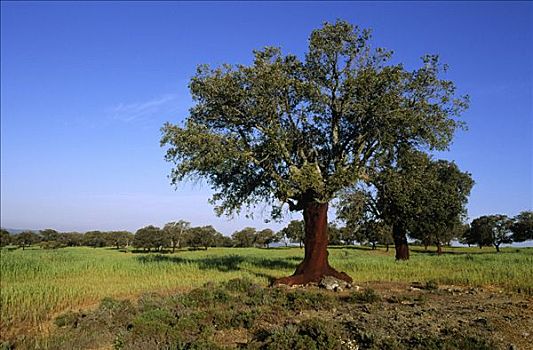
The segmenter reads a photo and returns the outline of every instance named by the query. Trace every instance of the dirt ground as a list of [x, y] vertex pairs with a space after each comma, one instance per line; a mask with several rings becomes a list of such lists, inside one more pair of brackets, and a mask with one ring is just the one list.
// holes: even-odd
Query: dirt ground
[[[533, 349], [533, 298], [521, 294], [505, 292], [501, 289], [488, 287], [480, 288], [445, 285], [438, 286], [394, 283], [365, 283], [354, 287], [364, 289], [371, 288], [382, 297], [380, 301], [373, 303], [347, 304], [347, 310], [333, 310], [329, 312], [320, 311], [321, 316], [344, 323], [348, 322], [358, 329], [369, 330], [376, 336], [404, 339], [418, 335], [422, 337], [456, 334], [470, 335], [475, 338], [490, 340], [497, 349], [511, 349], [528, 350]], [[348, 291], [343, 291], [338, 294], [349, 293]]]

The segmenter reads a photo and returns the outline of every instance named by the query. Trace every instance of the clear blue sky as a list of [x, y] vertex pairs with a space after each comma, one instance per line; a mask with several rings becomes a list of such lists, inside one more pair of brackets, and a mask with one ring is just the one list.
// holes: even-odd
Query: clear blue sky
[[204, 185], [184, 184], [175, 192], [166, 178], [171, 166], [163, 161], [164, 150], [159, 147], [160, 128], [165, 121], [177, 122], [185, 118], [191, 103], [186, 85], [197, 64], [250, 63], [252, 49], [270, 45], [281, 46], [284, 51], [299, 54], [305, 52], [309, 33], [323, 22], [342, 18], [360, 26], [373, 28], [374, 44], [394, 50], [396, 59], [414, 69], [423, 53], [438, 53], [450, 67], [447, 77], [455, 81], [460, 91], [471, 95], [471, 108], [463, 115], [470, 130], [458, 133], [450, 150], [438, 156], [456, 161], [461, 169], [471, 172], [476, 182], [468, 205], [470, 218], [495, 213], [514, 215], [523, 210], [532, 210], [532, 161], [533, 2], [394, 2], [372, 3], [359, 2], [187, 3], [161, 3], [1, 2], [1, 223], [3, 227], [37, 229], [51, 227], [59, 230], [120, 229], [134, 230], [146, 224], [161, 225], [171, 220], [186, 219], [197, 225], [212, 224], [225, 234], [246, 226], [281, 228], [280, 224], [265, 224], [259, 208], [256, 220], [216, 218], [207, 200], [211, 191]]

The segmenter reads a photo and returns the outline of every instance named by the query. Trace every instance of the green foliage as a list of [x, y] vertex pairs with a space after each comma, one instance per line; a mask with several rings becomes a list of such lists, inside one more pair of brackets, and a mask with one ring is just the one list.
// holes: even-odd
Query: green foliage
[[82, 233], [72, 232], [66, 232], [60, 234], [58, 240], [63, 246], [68, 247], [80, 246], [84, 244], [84, 236]]
[[41, 238], [41, 237], [35, 233], [31, 231], [25, 231], [20, 233], [13, 236], [12, 240], [13, 242], [24, 250], [26, 246], [27, 247], [31, 246], [31, 245], [39, 242]]
[[252, 247], [254, 243], [256, 240], [256, 229], [252, 227], [247, 227], [242, 230], [234, 232], [232, 235], [232, 239], [236, 247]]
[[71, 311], [60, 315], [54, 320], [55, 325], [59, 327], [65, 327], [69, 326], [72, 327], [76, 327], [78, 320], [78, 313], [72, 312]]
[[116, 247], [118, 249], [128, 246], [133, 240], [133, 234], [127, 231], [112, 231], [107, 233], [106, 241], [107, 245], [111, 245]]
[[392, 227], [383, 221], [379, 221], [367, 221], [363, 222], [359, 228], [357, 237], [359, 242], [366, 242], [371, 243], [372, 249], [376, 249], [376, 244], [381, 244], [386, 245], [394, 243], [392, 237]]
[[57, 241], [59, 237], [60, 233], [55, 230], [51, 229], [44, 229], [46, 230], [42, 230], [39, 232], [42, 239], [42, 241], [46, 242], [53, 241]]
[[512, 239], [511, 234], [512, 222], [506, 215], [490, 215], [488, 216], [482, 216], [473, 220], [468, 231], [465, 234], [463, 241], [469, 244], [475, 244], [480, 247], [493, 245], [499, 252], [500, 248], [500, 245], [506, 243], [511, 243]]
[[252, 281], [248, 278], [235, 278], [223, 283], [224, 288], [232, 292], [239, 292], [243, 293], [248, 291], [254, 285]]
[[83, 239], [84, 245], [96, 248], [97, 247], [103, 247], [107, 245], [107, 241], [105, 235], [105, 233], [100, 231], [90, 231], [85, 233]]
[[43, 249], [56, 249], [60, 248], [65, 247], [65, 245], [58, 241], [43, 241], [40, 243], [40, 247]]
[[403, 151], [396, 166], [389, 168], [377, 175], [374, 182], [378, 190], [377, 207], [382, 218], [391, 225], [407, 231], [411, 237], [426, 242], [441, 245], [450, 241], [457, 231], [466, 212], [465, 206], [471, 189], [474, 183], [469, 174], [461, 172], [455, 163], [442, 160], [433, 160], [425, 154], [408, 149]]
[[359, 303], [374, 303], [380, 301], [381, 299], [380, 295], [376, 293], [373, 289], [365, 289], [361, 291], [352, 292], [347, 298], [348, 302]]
[[286, 305], [290, 310], [294, 311], [298, 311], [312, 309], [316, 310], [325, 309], [329, 309], [335, 305], [335, 301], [330, 294], [325, 293], [317, 291], [295, 290], [290, 292], [286, 296]]
[[264, 229], [256, 233], [255, 240], [255, 244], [261, 246], [265, 246], [268, 248], [270, 244], [274, 243], [279, 241], [279, 237], [270, 229]]
[[322, 349], [341, 349], [341, 337], [342, 333], [336, 325], [317, 318], [312, 318], [302, 322], [297, 325], [286, 325], [279, 327], [267, 332], [266, 337], [265, 334], [260, 335], [265, 338], [260, 349], [273, 349], [288, 350], [297, 349], [301, 350]]
[[520, 214], [513, 218], [513, 222], [511, 226], [512, 236], [512, 240], [515, 242], [522, 242], [528, 240], [533, 240], [533, 211], [525, 211], [520, 213]]
[[294, 243], [299, 243], [301, 248], [302, 243], [304, 242], [305, 236], [304, 226], [304, 222], [299, 220], [291, 220], [287, 226], [280, 231], [280, 234], [291, 242]]
[[181, 219], [180, 221], [167, 223], [163, 228], [163, 231], [170, 241], [170, 245], [173, 250], [180, 247], [185, 245], [187, 239], [188, 231], [190, 228], [190, 223]]
[[12, 240], [12, 238], [8, 231], [4, 229], [0, 229], [0, 248], [8, 245], [11, 244]]
[[224, 65], [217, 68], [201, 65], [189, 85], [195, 103], [183, 126], [166, 123], [162, 129], [161, 146], [167, 146], [166, 160], [176, 165], [170, 175], [173, 185], [188, 177], [204, 177], [216, 191], [212, 199], [218, 214], [230, 214], [263, 201], [273, 204], [272, 217], [279, 217], [284, 203], [292, 210], [301, 210], [304, 204], [313, 201], [324, 203], [334, 198], [339, 191], [359, 181], [379, 165], [382, 158], [395, 153], [400, 143], [408, 143], [413, 147], [444, 149], [450, 142], [455, 129], [462, 124], [457, 119], [468, 103], [467, 97], [456, 97], [454, 83], [439, 76], [447, 69], [434, 54], [422, 57], [422, 67], [412, 71], [406, 70], [403, 65], [390, 63], [392, 52], [381, 48], [373, 49], [370, 45], [370, 32], [341, 20], [326, 24], [311, 33], [308, 50], [303, 61], [294, 55], [283, 55], [278, 48], [268, 47], [254, 52], [254, 62], [250, 65]]
[[203, 247], [207, 250], [208, 247], [215, 244], [216, 237], [218, 233], [213, 227], [209, 225], [210, 226], [195, 227], [188, 229], [187, 234], [187, 241], [188, 245], [195, 248], [199, 247]]
[[150, 250], [151, 248], [158, 250], [169, 245], [170, 241], [163, 231], [156, 227], [150, 225], [145, 227], [138, 230], [135, 234], [133, 241], [133, 246]]

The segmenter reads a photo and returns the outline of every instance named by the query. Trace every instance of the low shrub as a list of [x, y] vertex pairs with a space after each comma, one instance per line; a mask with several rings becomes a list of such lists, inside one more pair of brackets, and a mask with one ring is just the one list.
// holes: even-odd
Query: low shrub
[[357, 303], [374, 303], [380, 301], [381, 299], [380, 295], [376, 293], [373, 289], [367, 288], [369, 289], [364, 289], [363, 291], [359, 291], [353, 292], [346, 298], [348, 302]]

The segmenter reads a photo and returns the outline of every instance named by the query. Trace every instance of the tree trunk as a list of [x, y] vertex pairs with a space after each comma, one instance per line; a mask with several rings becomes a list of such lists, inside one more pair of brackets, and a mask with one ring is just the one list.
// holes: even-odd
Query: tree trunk
[[393, 229], [393, 236], [395, 247], [396, 254], [395, 255], [396, 260], [409, 260], [409, 249], [405, 231], [394, 224]]
[[387, 242], [386, 247], [386, 252], [389, 252], [389, 245]]
[[442, 246], [440, 242], [441, 241], [437, 241], [437, 253], [438, 255], [442, 255], [443, 251], [442, 250]]
[[327, 219], [328, 203], [309, 202], [304, 204], [303, 212], [305, 227], [305, 251], [304, 259], [298, 266], [292, 276], [281, 278], [274, 281], [274, 285], [284, 284], [289, 285], [301, 285], [313, 282], [319, 282], [325, 276], [331, 276], [352, 283], [352, 278], [343, 272], [339, 272], [329, 266], [327, 246], [328, 244]]
[[499, 253], [500, 251], [499, 244], [495, 244], [496, 251]]

